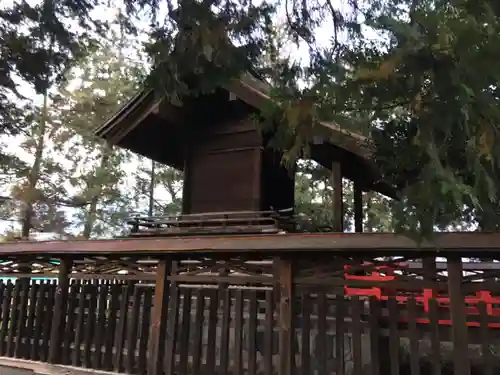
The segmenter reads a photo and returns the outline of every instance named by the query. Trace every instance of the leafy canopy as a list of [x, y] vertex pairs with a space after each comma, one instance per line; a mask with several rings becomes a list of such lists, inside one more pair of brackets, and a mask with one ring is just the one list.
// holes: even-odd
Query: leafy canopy
[[[253, 67], [263, 67], [257, 63], [264, 54], [272, 55], [267, 42], [273, 35], [272, 23], [279, 11], [286, 16], [285, 36], [307, 47], [310, 59], [300, 64], [290, 58], [273, 67], [273, 81], [278, 86], [274, 94], [283, 105], [280, 109], [284, 127], [289, 133], [287, 148], [291, 158], [297, 156], [310, 140], [310, 129], [317, 119], [335, 121], [346, 128], [371, 134], [374, 141], [374, 157], [384, 176], [401, 189], [401, 201], [393, 207], [398, 229], [429, 234], [438, 226], [444, 228], [466, 217], [478, 221], [482, 229], [495, 229], [499, 226], [498, 197], [500, 152], [497, 138], [500, 110], [497, 91], [500, 75], [497, 54], [500, 49], [500, 2], [491, 0], [325, 0], [284, 0], [254, 3], [243, 0], [183, 0], [176, 3], [170, 0], [124, 0], [126, 23], [132, 33], [138, 28], [137, 15], [148, 16], [151, 31], [147, 51], [155, 68], [150, 83], [159, 85], [172, 95], [196, 94], [200, 91], [209, 91], [221, 81]], [[63, 22], [67, 18], [78, 20], [82, 30], [98, 32], [101, 26], [91, 22], [91, 10], [109, 3], [102, 1], [60, 1], [44, 0], [39, 8], [29, 6], [24, 2], [0, 13], [1, 35], [8, 36], [1, 59], [2, 87], [12, 87], [11, 76], [14, 72], [40, 90], [38, 79], [50, 69], [55, 76], [88, 48], [88, 44]], [[61, 55], [37, 53], [37, 49], [48, 45], [30, 46], [27, 36], [19, 31], [20, 18], [41, 25], [43, 33]], [[329, 32], [332, 38], [326, 44], [319, 41], [320, 32]]]

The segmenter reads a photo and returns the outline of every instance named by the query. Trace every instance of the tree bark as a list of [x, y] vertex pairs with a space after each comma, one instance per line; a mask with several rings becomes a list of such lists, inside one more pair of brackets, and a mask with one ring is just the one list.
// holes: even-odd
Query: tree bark
[[[90, 200], [86, 218], [82, 235], [82, 238], [89, 239], [92, 234], [93, 229], [97, 214], [97, 207], [102, 194], [103, 186], [103, 182], [98, 180], [98, 185], [97, 189], [95, 193]], [[103, 148], [100, 161], [99, 167], [100, 171], [106, 169], [109, 163], [109, 160], [112, 149], [110, 145], [106, 143]]]
[[44, 94], [41, 115], [38, 132], [38, 137], [36, 141], [34, 160], [30, 173], [28, 176], [28, 187], [27, 185], [28, 195], [25, 202], [25, 206], [22, 219], [21, 237], [25, 240], [29, 238], [30, 231], [33, 225], [34, 208], [33, 206], [36, 200], [34, 196], [39, 179], [43, 157], [43, 153], [45, 146], [45, 139], [44, 139], [47, 128], [48, 112], [48, 89]]

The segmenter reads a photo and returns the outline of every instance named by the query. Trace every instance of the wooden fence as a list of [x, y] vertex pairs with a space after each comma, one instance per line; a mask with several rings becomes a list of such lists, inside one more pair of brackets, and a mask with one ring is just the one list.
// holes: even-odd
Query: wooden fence
[[[394, 375], [458, 374], [453, 368], [457, 353], [466, 356], [470, 372], [490, 375], [500, 373], [500, 329], [487, 327], [493, 323], [500, 323], [500, 318], [491, 313], [492, 307], [480, 302], [474, 306], [476, 312], [465, 316], [468, 322], [466, 343], [461, 343], [462, 352], [456, 350], [458, 337], [455, 325], [440, 324], [453, 319], [451, 306], [441, 306], [440, 298], [432, 298], [425, 307], [418, 298], [410, 295], [403, 303], [394, 296], [382, 300], [374, 296], [345, 295], [344, 278], [333, 281], [298, 273], [289, 302], [282, 286], [277, 285], [275, 276], [249, 276], [251, 266], [247, 266], [247, 275], [236, 278], [225, 277], [213, 278], [207, 274], [172, 271], [169, 276], [168, 293], [161, 298], [168, 298], [165, 331], [162, 337], [159, 374], [267, 375], [281, 373], [286, 366], [282, 361], [287, 358], [291, 360], [291, 373], [305, 375], [349, 374]], [[0, 355], [131, 374], [151, 373], [151, 354], [156, 350], [152, 333], [159, 329], [152, 320], [155, 297], [155, 283], [138, 281], [116, 282], [97, 280], [70, 280], [64, 303], [58, 302], [61, 291], [56, 280], [43, 282], [19, 278], [16, 283], [0, 281]], [[53, 326], [57, 321], [64, 321], [59, 332]], [[286, 308], [292, 317], [288, 323], [284, 321]], [[367, 286], [354, 279], [355, 286]], [[288, 358], [283, 352], [283, 348], [289, 348]], [[436, 290], [443, 284], [435, 280]]]

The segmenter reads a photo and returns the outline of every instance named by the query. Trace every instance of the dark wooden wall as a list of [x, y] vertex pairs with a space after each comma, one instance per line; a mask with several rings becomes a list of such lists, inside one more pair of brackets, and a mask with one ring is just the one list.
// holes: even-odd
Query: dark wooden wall
[[225, 211], [250, 211], [267, 210], [271, 207], [278, 209], [294, 207], [294, 182], [293, 173], [289, 173], [281, 164], [281, 155], [265, 147], [259, 124], [248, 109], [240, 103], [223, 97], [218, 100], [226, 100], [227, 113], [213, 114], [214, 108], [222, 108], [214, 103], [209, 107], [196, 103], [196, 110], [191, 121], [196, 122], [196, 134], [192, 134], [186, 152], [184, 206], [184, 213], [220, 212]]

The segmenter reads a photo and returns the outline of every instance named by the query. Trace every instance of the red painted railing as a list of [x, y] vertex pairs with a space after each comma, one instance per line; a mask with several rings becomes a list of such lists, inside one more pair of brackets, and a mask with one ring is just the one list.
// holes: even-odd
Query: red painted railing
[[[396, 300], [398, 304], [406, 304], [410, 298], [413, 298], [418, 306], [422, 307], [425, 313], [429, 313], [429, 301], [434, 298], [432, 289], [423, 289], [419, 294], [409, 297], [408, 294], [409, 290], [398, 290], [376, 287], [365, 288], [345, 286], [345, 294], [369, 297], [375, 297], [380, 300], [386, 301], [393, 296]], [[466, 311], [466, 315], [479, 318], [480, 313], [477, 305], [481, 302], [485, 304], [488, 317], [500, 317], [500, 307], [500, 297], [492, 296], [491, 292], [485, 291], [480, 291], [465, 297]], [[374, 271], [367, 275], [355, 275], [345, 274], [345, 280], [359, 280], [379, 282], [389, 282], [395, 280], [396, 276], [384, 273], [394, 273], [396, 269], [389, 266], [377, 266]], [[450, 309], [450, 298], [446, 296], [439, 296], [435, 298], [438, 309]], [[479, 319], [474, 319], [466, 324], [471, 327], [480, 327]], [[451, 319], [439, 319], [437, 324], [444, 325], [452, 325]], [[500, 328], [500, 322], [489, 322], [487, 327], [494, 328]], [[416, 322], [424, 324], [430, 323], [429, 318], [418, 318]], [[350, 266], [346, 265], [344, 269], [348, 270]], [[399, 266], [404, 269], [404, 263]]]

